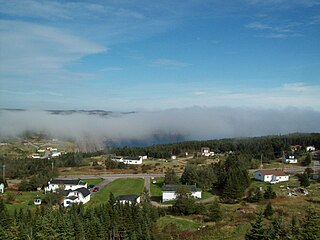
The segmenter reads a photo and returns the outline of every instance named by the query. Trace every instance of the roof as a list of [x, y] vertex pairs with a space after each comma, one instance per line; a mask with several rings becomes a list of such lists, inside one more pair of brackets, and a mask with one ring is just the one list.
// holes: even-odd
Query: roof
[[286, 174], [281, 170], [257, 170], [259, 171], [264, 175], [268, 175], [283, 176], [287, 176], [287, 174]]
[[196, 187], [196, 185], [163, 185], [162, 187], [162, 191], [170, 191], [175, 192], [180, 186], [184, 186], [188, 188], [190, 190], [188, 191], [194, 192], [201, 191], [201, 189]]
[[74, 200], [79, 198], [78, 197], [78, 196], [71, 196], [66, 199]]
[[140, 157], [125, 157], [127, 158], [123, 158], [123, 160], [139, 160], [142, 158]]
[[90, 195], [90, 191], [86, 188], [83, 187], [75, 190], [76, 191], [77, 191], [81, 193], [82, 193], [83, 197], [85, 197], [89, 195]]
[[52, 179], [51, 181], [50, 179], [50, 184], [54, 184], [69, 185], [79, 185], [81, 180], [79, 179]]
[[137, 200], [139, 196], [138, 195], [134, 195], [133, 194], [129, 195], [119, 195], [117, 198], [118, 201], [124, 201], [122, 200], [131, 201], [135, 201]]

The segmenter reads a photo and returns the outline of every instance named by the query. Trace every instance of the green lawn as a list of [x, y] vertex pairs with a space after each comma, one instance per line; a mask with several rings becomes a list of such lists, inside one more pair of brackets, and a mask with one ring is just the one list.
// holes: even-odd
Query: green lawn
[[162, 192], [161, 188], [164, 182], [164, 178], [162, 177], [158, 178], [155, 178], [156, 183], [152, 183], [153, 180], [151, 178], [150, 183], [150, 188], [151, 196], [154, 197], [162, 197]]
[[100, 178], [96, 178], [98, 179], [82, 179], [82, 181], [86, 182], [88, 186], [91, 185], [91, 184], [96, 185], [102, 182], [104, 179]]
[[169, 224], [170, 224], [174, 223], [177, 227], [178, 229], [182, 231], [185, 230], [192, 231], [196, 230], [203, 225], [202, 223], [195, 221], [187, 217], [167, 215], [166, 216], [159, 218], [157, 222], [157, 225], [159, 229], [162, 229]]
[[109, 200], [110, 193], [112, 192], [114, 195], [116, 197], [120, 195], [132, 194], [141, 195], [143, 191], [144, 187], [144, 179], [132, 179], [126, 178], [128, 179], [117, 179], [113, 181], [105, 187], [91, 197], [91, 200], [89, 205], [106, 202]]
[[[20, 194], [16, 194], [16, 192], [12, 192], [15, 194], [15, 198], [14, 202], [5, 204], [9, 212], [14, 212], [15, 209], [18, 210], [22, 208], [23, 209], [30, 209], [35, 208], [35, 206], [33, 202], [35, 196], [39, 195], [42, 199], [44, 195], [40, 192], [36, 191], [33, 192], [20, 192]], [[9, 192], [5, 192], [4, 196], [5, 195], [6, 197]]]

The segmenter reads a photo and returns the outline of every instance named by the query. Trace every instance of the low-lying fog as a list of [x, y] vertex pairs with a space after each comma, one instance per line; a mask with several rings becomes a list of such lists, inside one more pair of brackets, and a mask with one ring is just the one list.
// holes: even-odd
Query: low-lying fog
[[[298, 132], [320, 132], [320, 112], [309, 109], [288, 108], [284, 109], [263, 109], [243, 108], [215, 107], [209, 108], [191, 107], [182, 109], [173, 109], [157, 111], [142, 111], [128, 114], [114, 113], [103, 116], [84, 113], [60, 114], [53, 114], [47, 111], [34, 111], [28, 110], [24, 111], [0, 110], [0, 137], [6, 137], [15, 136], [23, 134], [27, 130], [38, 132], [45, 132], [56, 138], [71, 138], [79, 142], [91, 142], [95, 144], [103, 145], [105, 141], [111, 141], [116, 142], [136, 140], [148, 143], [155, 143], [161, 139], [172, 138], [172, 140], [193, 140], [214, 139], [234, 137], [245, 137]], [[157, 136], [158, 140], [152, 139]]]

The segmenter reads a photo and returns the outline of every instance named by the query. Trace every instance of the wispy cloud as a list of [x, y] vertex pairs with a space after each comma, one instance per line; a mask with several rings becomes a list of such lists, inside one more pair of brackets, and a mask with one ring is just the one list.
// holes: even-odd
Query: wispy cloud
[[100, 71], [105, 72], [120, 71], [124, 69], [122, 67], [114, 66], [110, 66], [112, 67], [107, 67], [102, 69], [102, 70]]
[[190, 66], [190, 64], [173, 59], [162, 58], [160, 59], [155, 59], [152, 63], [152, 65], [157, 66], [162, 66], [176, 68], [181, 68], [185, 67]]
[[299, 32], [298, 26], [299, 27], [304, 24], [303, 23], [292, 21], [287, 21], [276, 25], [276, 23], [270, 24], [268, 24], [260, 22], [252, 22], [245, 25], [246, 28], [262, 33], [258, 36], [260, 36], [268, 38], [283, 39], [291, 37], [300, 37], [304, 35], [300, 33]]

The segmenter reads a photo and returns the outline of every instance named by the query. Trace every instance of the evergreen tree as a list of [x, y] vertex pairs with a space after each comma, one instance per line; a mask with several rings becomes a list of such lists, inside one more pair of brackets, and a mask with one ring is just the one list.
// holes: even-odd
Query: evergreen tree
[[261, 201], [262, 197], [263, 199], [262, 193], [258, 187], [253, 187], [255, 188], [252, 188], [249, 190], [247, 200], [252, 203]]
[[273, 240], [279, 240], [286, 239], [288, 236], [288, 231], [285, 225], [284, 219], [282, 216], [278, 216], [274, 218], [272, 222], [272, 226], [268, 234], [271, 236], [269, 238]]
[[166, 184], [178, 184], [179, 182], [179, 178], [176, 174], [174, 170], [175, 169], [168, 169], [165, 175], [164, 182]]
[[180, 185], [176, 191], [176, 195], [177, 195], [175, 203], [173, 206], [173, 209], [178, 213], [185, 215], [191, 214], [195, 212], [196, 208], [195, 204], [195, 200], [191, 194], [191, 193], [187, 187], [183, 185]]
[[263, 220], [262, 213], [259, 213], [256, 218], [255, 222], [253, 223], [251, 223], [251, 230], [246, 233], [245, 238], [247, 240], [267, 240], [266, 232], [263, 226]]
[[276, 198], [276, 193], [273, 191], [271, 186], [268, 186], [264, 193], [264, 198], [267, 199], [272, 199]]
[[193, 185], [198, 183], [198, 177], [196, 169], [196, 166], [189, 164], [187, 164], [185, 168], [183, 173], [182, 174], [181, 179], [180, 179], [182, 184]]
[[307, 212], [304, 223], [302, 226], [301, 233], [301, 239], [308, 240], [316, 240], [320, 239], [320, 215], [319, 211], [313, 208], [309, 208], [308, 210], [307, 208]]
[[272, 207], [271, 201], [270, 203], [269, 201], [264, 211], [263, 215], [267, 218], [271, 217], [273, 215], [274, 211]]
[[302, 163], [302, 165], [307, 166], [309, 166], [311, 164], [312, 158], [310, 153], [309, 152]]
[[311, 186], [310, 185], [310, 183], [308, 174], [305, 172], [304, 174], [303, 172], [302, 178], [300, 182], [300, 186], [305, 187]]
[[222, 212], [218, 201], [216, 199], [211, 206], [209, 208], [209, 213], [208, 215], [210, 220], [216, 222], [221, 221], [222, 219]]

